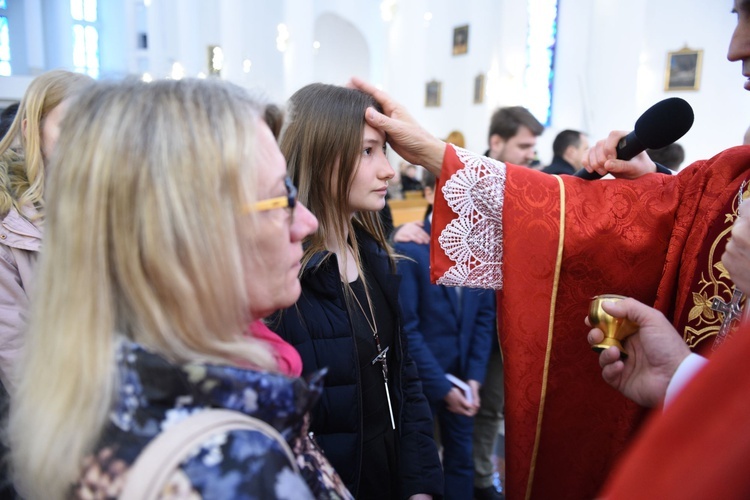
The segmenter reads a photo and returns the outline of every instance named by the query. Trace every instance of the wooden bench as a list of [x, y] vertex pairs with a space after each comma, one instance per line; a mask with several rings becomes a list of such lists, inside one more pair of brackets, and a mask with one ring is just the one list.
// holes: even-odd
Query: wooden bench
[[400, 200], [389, 200], [388, 203], [391, 209], [394, 226], [398, 226], [406, 222], [422, 221], [424, 218], [428, 204], [426, 200], [423, 198], [412, 198]]

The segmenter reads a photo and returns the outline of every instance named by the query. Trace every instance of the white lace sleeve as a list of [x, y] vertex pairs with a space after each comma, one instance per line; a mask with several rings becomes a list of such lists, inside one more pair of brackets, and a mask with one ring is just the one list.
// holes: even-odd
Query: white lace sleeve
[[506, 170], [505, 164], [488, 158], [477, 155], [459, 147], [455, 147], [456, 155], [465, 167], [458, 171], [443, 185], [442, 192], [447, 204], [458, 216], [443, 231], [438, 239], [439, 245], [449, 259], [455, 264], [436, 282], [442, 285], [497, 289], [502, 289], [502, 212], [505, 188]]

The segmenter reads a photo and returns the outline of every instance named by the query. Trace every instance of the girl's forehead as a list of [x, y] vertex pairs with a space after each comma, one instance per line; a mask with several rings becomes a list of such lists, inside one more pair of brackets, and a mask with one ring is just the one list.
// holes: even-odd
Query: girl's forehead
[[364, 124], [364, 132], [363, 136], [364, 140], [384, 140], [385, 136], [385, 132], [383, 130], [375, 128], [368, 124]]

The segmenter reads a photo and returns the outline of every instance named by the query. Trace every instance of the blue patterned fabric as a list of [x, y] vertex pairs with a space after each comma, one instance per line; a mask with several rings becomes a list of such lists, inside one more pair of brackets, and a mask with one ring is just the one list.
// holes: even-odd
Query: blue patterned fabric
[[75, 496], [82, 498], [116, 498], [122, 489], [127, 471], [143, 449], [157, 434], [194, 413], [210, 408], [235, 410], [265, 421], [279, 431], [293, 449], [301, 474], [293, 472], [283, 448], [271, 437], [259, 431], [233, 431], [216, 434], [196, 448], [174, 473], [165, 491], [164, 495], [195, 495], [200, 498], [264, 499], [269, 498], [352, 498], [337, 475], [307, 435], [308, 412], [320, 396], [323, 372], [318, 372], [304, 380], [271, 373], [223, 365], [197, 364], [176, 365], [130, 341], [121, 340], [116, 352], [119, 385], [109, 420], [92, 454], [85, 460], [83, 473], [74, 490]]

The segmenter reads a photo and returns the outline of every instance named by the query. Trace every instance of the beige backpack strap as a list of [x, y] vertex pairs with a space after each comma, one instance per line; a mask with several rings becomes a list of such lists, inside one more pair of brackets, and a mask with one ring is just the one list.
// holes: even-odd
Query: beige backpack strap
[[276, 440], [287, 455], [291, 467], [295, 472], [299, 472], [295, 458], [287, 442], [275, 428], [261, 420], [236, 411], [221, 409], [209, 409], [195, 413], [160, 433], [143, 449], [127, 473], [124, 487], [119, 498], [123, 500], [154, 500], [158, 498], [168, 480], [190, 452], [214, 435], [224, 432], [243, 430], [251, 430], [258, 431]]

